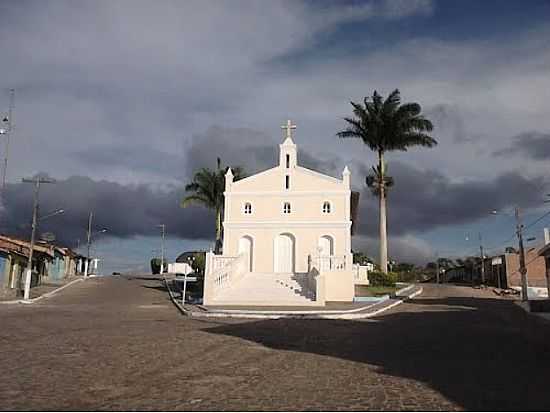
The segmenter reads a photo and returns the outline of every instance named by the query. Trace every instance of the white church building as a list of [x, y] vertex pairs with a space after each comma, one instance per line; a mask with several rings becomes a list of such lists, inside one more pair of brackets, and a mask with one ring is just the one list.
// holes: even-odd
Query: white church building
[[339, 179], [299, 166], [297, 155], [297, 147], [292, 138], [292, 131], [296, 127], [289, 121], [282, 128], [286, 130], [285, 139], [279, 146], [279, 164], [272, 168], [234, 182], [231, 168], [226, 173], [225, 192], [223, 256], [207, 252], [203, 304], [208, 305], [318, 306], [330, 301], [353, 302], [355, 284], [367, 284], [366, 268], [353, 265], [351, 249], [351, 175], [346, 165]]

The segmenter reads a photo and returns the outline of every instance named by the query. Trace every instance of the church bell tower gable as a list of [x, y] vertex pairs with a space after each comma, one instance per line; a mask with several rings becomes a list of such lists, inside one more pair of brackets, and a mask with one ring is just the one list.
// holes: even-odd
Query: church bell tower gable
[[293, 141], [292, 136], [292, 130], [296, 129], [296, 125], [293, 125], [289, 119], [286, 125], [281, 126], [282, 129], [286, 130], [285, 139], [283, 143], [279, 145], [280, 149], [280, 153], [279, 164], [280, 168], [287, 169], [294, 169], [297, 165], [297, 149], [296, 145]]

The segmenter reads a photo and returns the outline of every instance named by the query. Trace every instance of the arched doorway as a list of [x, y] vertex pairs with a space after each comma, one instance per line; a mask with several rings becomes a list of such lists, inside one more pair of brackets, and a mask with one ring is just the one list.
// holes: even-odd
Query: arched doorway
[[249, 236], [245, 236], [239, 239], [238, 249], [238, 253], [239, 255], [243, 253], [247, 255], [248, 268], [247, 271], [252, 273], [253, 269], [253, 239]]
[[276, 237], [274, 245], [274, 272], [279, 273], [293, 273], [295, 267], [294, 263], [295, 259], [295, 240], [293, 235], [289, 234], [281, 234]]
[[324, 235], [319, 238], [318, 242], [319, 264], [322, 270], [330, 270], [332, 267], [331, 257], [334, 255], [334, 242], [332, 236]]

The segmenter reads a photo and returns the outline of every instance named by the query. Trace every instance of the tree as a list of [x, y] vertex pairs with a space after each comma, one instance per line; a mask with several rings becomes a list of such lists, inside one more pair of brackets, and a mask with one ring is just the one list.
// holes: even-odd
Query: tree
[[438, 259], [439, 265], [439, 267], [444, 269], [447, 270], [456, 266], [453, 260], [449, 258], [441, 257]]
[[192, 267], [195, 273], [204, 274], [205, 264], [205, 252], [198, 252], [192, 255], [196, 258], [192, 261]]
[[364, 265], [368, 263], [372, 263], [373, 261], [364, 252], [358, 251], [352, 251], [353, 261], [354, 264], [357, 264]]
[[404, 263], [400, 263], [394, 266], [394, 271], [397, 272], [410, 272], [414, 270], [415, 268], [414, 264]]
[[[194, 193], [183, 198], [181, 205], [184, 208], [192, 204], [199, 204], [207, 208], [214, 210], [216, 218], [216, 222], [215, 226], [216, 234], [215, 252], [219, 255], [222, 245], [222, 225], [224, 201], [225, 177], [228, 167], [221, 167], [221, 160], [217, 157], [217, 169], [202, 168], [194, 174], [193, 181], [185, 186], [185, 191]], [[233, 167], [232, 170], [235, 181], [244, 177], [244, 173], [241, 167]]]
[[400, 92], [396, 89], [385, 100], [375, 90], [371, 98], [365, 97], [362, 103], [350, 102], [353, 108], [353, 117], [343, 119], [349, 124], [347, 128], [337, 133], [339, 138], [358, 138], [373, 151], [378, 154], [378, 165], [373, 168], [373, 174], [367, 177], [367, 184], [379, 199], [380, 264], [382, 272], [387, 272], [386, 197], [387, 188], [393, 185], [393, 179], [385, 174], [387, 169], [384, 159], [385, 153], [391, 151], [406, 151], [412, 146], [434, 147], [438, 142], [426, 133], [433, 130], [433, 124], [421, 114], [421, 106], [417, 103], [409, 103], [401, 104]]
[[[161, 268], [161, 258], [155, 257], [150, 260], [150, 262], [152, 274], [160, 274]], [[164, 267], [164, 272], [167, 272], [167, 262], [165, 258], [163, 269]]]

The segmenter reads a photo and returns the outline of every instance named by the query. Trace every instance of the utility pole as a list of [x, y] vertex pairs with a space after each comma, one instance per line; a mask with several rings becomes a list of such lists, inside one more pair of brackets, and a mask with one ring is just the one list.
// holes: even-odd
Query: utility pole
[[439, 259], [439, 253], [440, 252], [436, 251], [436, 283], [439, 284], [440, 282], [440, 276]]
[[2, 192], [4, 192], [6, 184], [7, 175], [7, 171], [9, 151], [10, 137], [14, 128], [13, 117], [14, 108], [15, 100], [15, 89], [10, 89], [10, 100], [8, 114], [7, 118], [4, 118], [3, 121], [7, 123], [7, 130], [3, 133], [6, 135], [6, 139], [4, 159], [2, 177]]
[[480, 250], [481, 268], [481, 285], [484, 286], [485, 284], [485, 276], [484, 257], [482, 241], [482, 236], [480, 231], [479, 233]]
[[519, 243], [519, 262], [520, 266], [519, 270], [521, 275], [522, 293], [522, 301], [527, 302], [528, 300], [528, 294], [527, 273], [527, 269], [525, 265], [525, 253], [523, 243], [522, 225], [520, 219], [520, 212], [519, 207], [515, 207], [515, 212], [517, 235]]
[[39, 193], [40, 185], [44, 183], [55, 183], [56, 181], [50, 178], [42, 178], [38, 176], [34, 178], [24, 178], [21, 182], [27, 183], [31, 183], [35, 184], [33, 207], [32, 227], [28, 261], [26, 270], [24, 290], [24, 299], [28, 301], [30, 294], [30, 290], [32, 275], [32, 265], [33, 251], [35, 242], [35, 238], [37, 223], [37, 218], [39, 206]]
[[164, 265], [165, 237], [165, 231], [166, 225], [164, 224], [160, 224], [157, 226], [161, 228], [161, 258], [160, 275], [163, 276], [164, 270]]
[[87, 253], [85, 265], [85, 277], [89, 276], [88, 275], [89, 268], [90, 262], [90, 249], [91, 245], [92, 227], [93, 212], [91, 211], [90, 211], [88, 223], [87, 240]]

